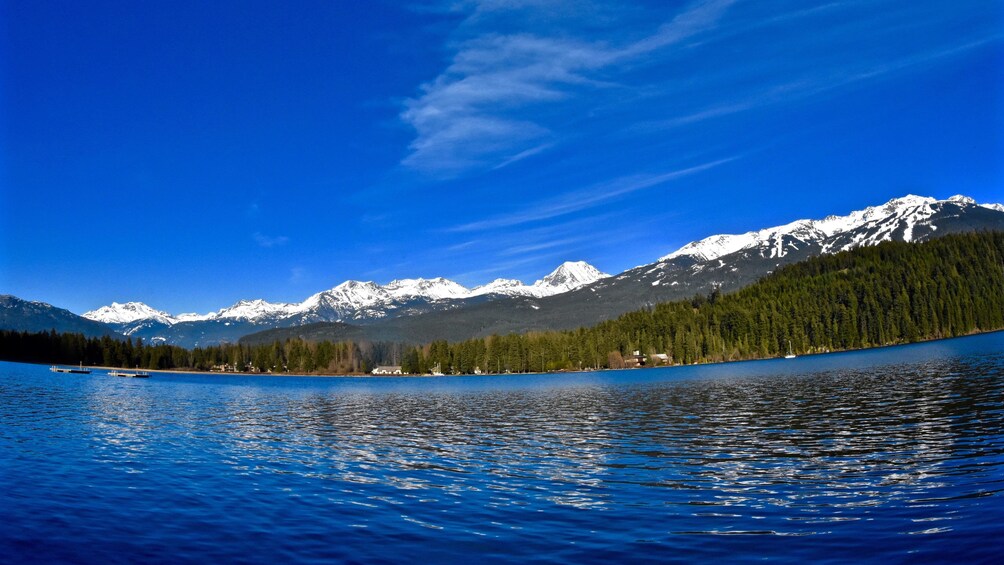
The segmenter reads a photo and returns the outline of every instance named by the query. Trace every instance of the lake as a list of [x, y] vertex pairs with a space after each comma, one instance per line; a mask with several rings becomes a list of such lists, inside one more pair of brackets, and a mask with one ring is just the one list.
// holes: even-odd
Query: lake
[[922, 344], [794, 359], [657, 369], [570, 374], [419, 378], [320, 378], [155, 374], [150, 380], [49, 373], [48, 367], [0, 362], [0, 562], [126, 562], [455, 562], [486, 561], [596, 563], [773, 559], [782, 562], [992, 561], [998, 557], [1004, 530], [1004, 332]]

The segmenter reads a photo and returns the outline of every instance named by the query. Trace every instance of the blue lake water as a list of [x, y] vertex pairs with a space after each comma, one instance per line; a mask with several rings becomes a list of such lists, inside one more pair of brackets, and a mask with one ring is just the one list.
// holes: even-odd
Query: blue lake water
[[0, 562], [138, 562], [488, 561], [597, 563], [770, 559], [783, 562], [826, 561], [994, 561], [1004, 538], [1004, 332], [917, 345], [795, 359], [678, 368], [554, 375], [416, 378], [302, 378], [157, 374], [148, 380], [50, 373], [44, 366], [0, 363]]

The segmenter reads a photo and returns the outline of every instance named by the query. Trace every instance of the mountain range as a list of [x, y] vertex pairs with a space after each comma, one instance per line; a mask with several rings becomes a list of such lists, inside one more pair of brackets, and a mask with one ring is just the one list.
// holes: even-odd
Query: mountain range
[[572, 290], [610, 276], [581, 261], [563, 263], [550, 274], [530, 285], [511, 279], [498, 279], [488, 284], [470, 289], [445, 278], [395, 280], [385, 285], [351, 280], [313, 295], [298, 303], [274, 303], [259, 299], [240, 301], [229, 307], [205, 314], [185, 314], [173, 315], [140, 302], [114, 303], [83, 314], [84, 318], [109, 325], [118, 333], [151, 341], [184, 345], [189, 347], [236, 340], [246, 334], [277, 327], [295, 327], [318, 322], [341, 322], [370, 323], [384, 319], [418, 315], [438, 310], [454, 309], [500, 298], [517, 297], [543, 298]]
[[[309, 339], [360, 339], [419, 342], [441, 339], [456, 340], [495, 333], [571, 328], [594, 324], [632, 310], [717, 289], [726, 292], [748, 285], [780, 266], [811, 257], [889, 241], [921, 241], [950, 233], [985, 229], [1004, 230], [1004, 204], [979, 204], [964, 195], [942, 200], [910, 195], [845, 215], [805, 220], [742, 234], [714, 235], [688, 244], [649, 263], [610, 277], [585, 262], [567, 262], [531, 285], [505, 278], [471, 289], [444, 278], [395, 280], [385, 285], [350, 280], [295, 303], [274, 303], [259, 299], [245, 300], [212, 313], [171, 315], [140, 302], [114, 303], [83, 314], [74, 324], [90, 323], [87, 334], [102, 331], [191, 347], [239, 340], [256, 342], [300, 336]], [[11, 296], [0, 304], [0, 328], [39, 327], [71, 332], [67, 317], [47, 318], [38, 312], [10, 308]], [[38, 321], [28, 324], [18, 319], [35, 317]]]
[[1004, 207], [1000, 204], [979, 205], [971, 198], [957, 195], [945, 200], [910, 195], [842, 216], [831, 216], [818, 220], [801, 220], [744, 234], [716, 235], [692, 242], [650, 264], [643, 265], [568, 292], [540, 299], [517, 297], [466, 306], [463, 310], [431, 312], [421, 316], [384, 320], [365, 326], [353, 324], [320, 324], [272, 330], [244, 337], [249, 344], [296, 336], [311, 340], [360, 340], [426, 342], [437, 339], [455, 341], [477, 336], [590, 326], [632, 310], [709, 293], [716, 289], [727, 293], [752, 283], [779, 267], [815, 256], [890, 241], [921, 241], [952, 233], [977, 230], [1004, 230]]
[[205, 314], [180, 314], [176, 316], [153, 308], [141, 302], [114, 303], [83, 314], [84, 318], [117, 326], [128, 336], [143, 327], [135, 324], [149, 323], [169, 326], [181, 323], [219, 320], [250, 321], [254, 322], [292, 320], [300, 324], [319, 321], [359, 320], [385, 318], [406, 310], [413, 315], [425, 305], [490, 296], [519, 296], [546, 297], [569, 291], [609, 276], [582, 261], [564, 263], [547, 276], [530, 286], [513, 279], [498, 279], [487, 284], [470, 289], [445, 278], [395, 280], [385, 285], [351, 280], [311, 296], [299, 303], [272, 303], [261, 299], [240, 301], [229, 307]]

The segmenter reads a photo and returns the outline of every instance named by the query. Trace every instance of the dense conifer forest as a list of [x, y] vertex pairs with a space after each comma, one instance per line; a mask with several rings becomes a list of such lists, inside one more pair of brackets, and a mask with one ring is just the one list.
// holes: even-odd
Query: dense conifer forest
[[0, 360], [168, 369], [208, 370], [214, 367], [264, 372], [317, 373], [360, 373], [378, 364], [400, 364], [407, 373], [439, 372], [452, 374], [523, 372], [626, 367], [643, 358], [646, 365], [698, 363], [776, 357], [791, 351], [800, 354], [862, 348], [948, 337], [1004, 328], [1004, 232], [983, 232], [948, 236], [919, 244], [893, 242], [817, 258], [782, 268], [750, 286], [731, 294], [712, 293], [633, 312], [590, 328], [480, 338], [454, 343], [439, 341], [418, 346], [382, 343], [311, 343], [296, 339], [264, 345], [227, 345], [192, 349], [105, 338], [87, 338], [78, 334], [0, 332]]

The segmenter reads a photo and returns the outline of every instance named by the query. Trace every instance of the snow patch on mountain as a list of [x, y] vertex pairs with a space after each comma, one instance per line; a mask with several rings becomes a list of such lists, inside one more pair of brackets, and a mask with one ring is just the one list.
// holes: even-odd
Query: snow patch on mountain
[[179, 322], [194, 322], [205, 321], [213, 319], [217, 316], [217, 312], [211, 312], [206, 314], [190, 313], [184, 313], [173, 317]]

